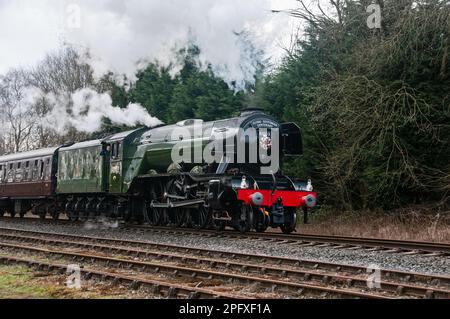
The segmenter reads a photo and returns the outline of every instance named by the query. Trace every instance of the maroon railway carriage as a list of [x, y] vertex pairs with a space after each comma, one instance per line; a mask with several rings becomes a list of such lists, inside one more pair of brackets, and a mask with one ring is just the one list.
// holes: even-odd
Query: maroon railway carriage
[[53, 196], [56, 185], [56, 180], [55, 175], [57, 168], [57, 152], [58, 148], [55, 147], [22, 153], [0, 156], [0, 216], [2, 216], [7, 212], [14, 216], [17, 212], [22, 216], [32, 208], [37, 212], [40, 210], [48, 212], [49, 207], [45, 205], [48, 203], [47, 199]]

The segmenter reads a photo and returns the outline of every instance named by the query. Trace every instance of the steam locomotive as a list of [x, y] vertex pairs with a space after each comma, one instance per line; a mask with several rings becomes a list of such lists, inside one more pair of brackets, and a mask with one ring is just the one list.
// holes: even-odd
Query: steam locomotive
[[186, 120], [173, 125], [160, 126], [152, 129], [142, 128], [109, 136], [105, 138], [4, 156], [0, 156], [0, 216], [7, 214], [23, 217], [28, 212], [43, 218], [51, 217], [56, 220], [64, 213], [71, 221], [81, 221], [103, 219], [160, 226], [223, 229], [228, 226], [245, 233], [252, 230], [263, 233], [268, 227], [279, 228], [286, 234], [296, 230], [298, 210], [302, 209], [306, 220], [308, 212], [317, 204], [311, 181], [290, 178], [282, 174], [277, 161], [281, 162], [286, 156], [301, 156], [303, 149], [300, 127], [292, 123], [281, 124], [258, 109], [247, 109], [238, 117], [210, 122], [198, 120]]

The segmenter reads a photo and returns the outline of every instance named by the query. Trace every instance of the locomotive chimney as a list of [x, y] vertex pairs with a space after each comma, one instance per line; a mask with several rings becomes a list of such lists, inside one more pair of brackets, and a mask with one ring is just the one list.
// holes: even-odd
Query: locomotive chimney
[[264, 109], [260, 107], [254, 106], [250, 106], [245, 109], [242, 110], [240, 116], [247, 116], [253, 113], [263, 113], [264, 111]]

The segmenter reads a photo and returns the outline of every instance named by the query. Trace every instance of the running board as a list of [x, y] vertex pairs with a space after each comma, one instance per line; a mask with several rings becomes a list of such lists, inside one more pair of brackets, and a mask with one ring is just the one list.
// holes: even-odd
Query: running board
[[174, 202], [163, 203], [153, 202], [150, 204], [151, 208], [175, 208], [191, 206], [197, 205], [201, 205], [205, 204], [205, 201], [200, 199], [196, 199], [194, 200], [190, 200]]

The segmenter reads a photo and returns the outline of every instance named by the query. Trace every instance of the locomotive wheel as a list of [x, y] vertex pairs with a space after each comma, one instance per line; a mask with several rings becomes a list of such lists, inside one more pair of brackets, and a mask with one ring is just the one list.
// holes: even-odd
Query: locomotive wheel
[[207, 227], [209, 223], [211, 218], [210, 209], [203, 205], [201, 206], [200, 206], [198, 210], [191, 210], [191, 215], [192, 227], [196, 229], [203, 229]]
[[284, 225], [280, 226], [281, 229], [284, 234], [289, 234], [295, 231], [296, 230], [297, 220], [297, 213], [295, 208], [285, 208], [285, 221], [286, 221]]
[[79, 213], [79, 220], [83, 222], [89, 221], [88, 220], [88, 213], [84, 211], [83, 211]]
[[41, 212], [40, 214], [39, 212], [39, 217], [41, 220], [45, 220], [46, 217], [46, 213], [45, 212]]
[[[173, 196], [176, 196], [182, 198], [187, 198], [186, 187], [186, 176], [181, 174], [170, 180], [167, 184], [167, 193]], [[180, 227], [187, 222], [187, 217], [188, 213], [187, 209], [183, 208], [172, 208], [167, 211], [170, 226], [175, 227]]]
[[214, 230], [219, 231], [224, 231], [226, 227], [226, 222], [222, 221], [213, 221], [213, 226]]
[[10, 212], [11, 219], [12, 217], [13, 219], [16, 215], [16, 212]]
[[263, 208], [254, 208], [253, 213], [254, 213], [255, 227], [256, 232], [262, 233], [266, 231], [270, 223], [270, 219], [269, 216], [266, 216], [265, 212], [261, 210]]
[[[167, 209], [163, 208], [151, 208], [148, 202], [146, 211], [147, 215], [146, 221], [152, 226], [163, 226], [167, 224]], [[150, 193], [150, 199], [161, 203], [165, 201], [164, 195], [166, 191], [165, 183], [160, 182], [156, 182], [151, 188]]]
[[169, 220], [169, 222], [170, 226], [177, 227], [181, 227], [184, 223], [186, 219], [186, 210], [185, 210], [181, 208], [173, 208], [168, 210]]
[[0, 210], [0, 217], [4, 217], [5, 213], [5, 210], [1, 209]]
[[249, 232], [252, 228], [253, 224], [253, 212], [251, 207], [247, 205], [241, 205], [237, 220], [235, 220], [235, 229], [243, 233]]
[[55, 204], [52, 204], [48, 206], [46, 211], [48, 216], [50, 216], [53, 220], [57, 220], [59, 219], [59, 215], [58, 208]]
[[75, 222], [79, 220], [79, 216], [77, 212], [71, 211], [67, 213], [69, 220]]
[[150, 202], [146, 202], [144, 208], [144, 215], [145, 213], [144, 219], [149, 225], [154, 226], [158, 226], [160, 222], [161, 215], [161, 211], [159, 209], [155, 208], [151, 208], [150, 204], [152, 204]]

